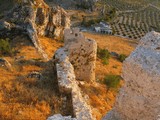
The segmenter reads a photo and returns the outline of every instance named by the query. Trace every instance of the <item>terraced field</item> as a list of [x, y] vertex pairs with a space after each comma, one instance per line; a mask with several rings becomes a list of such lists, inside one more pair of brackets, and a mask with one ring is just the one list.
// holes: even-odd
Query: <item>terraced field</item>
[[[160, 8], [154, 5], [156, 3], [156, 0], [151, 2], [148, 0], [137, 0], [130, 2], [132, 1], [118, 0], [109, 0], [105, 2], [108, 5], [112, 8], [116, 8], [117, 12], [117, 14], [116, 18], [112, 21], [111, 22], [112, 27], [115, 34], [116, 35], [118, 35], [123, 36], [128, 38], [139, 39], [143, 36], [148, 32], [153, 30], [158, 31], [160, 31]], [[154, 4], [152, 4], [153, 2]]]
[[133, 0], [132, 1], [133, 2], [128, 1], [122, 0], [107, 0], [105, 1], [107, 4], [108, 5], [111, 7], [115, 8], [119, 11], [132, 10], [136, 10], [141, 8], [147, 5], [146, 3], [140, 0], [141, 1], [134, 1], [134, 3]]

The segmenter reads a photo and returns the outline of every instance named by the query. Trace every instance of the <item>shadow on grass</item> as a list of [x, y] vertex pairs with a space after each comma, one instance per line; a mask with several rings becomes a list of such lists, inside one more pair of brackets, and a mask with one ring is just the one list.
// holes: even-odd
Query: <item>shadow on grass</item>
[[[55, 66], [52, 61], [46, 62], [44, 62], [40, 60], [21, 60], [16, 62], [16, 65], [19, 66], [18, 73], [19, 73], [14, 80], [6, 81], [3, 82], [0, 86], [5, 94], [4, 98], [6, 102], [4, 105], [7, 105], [6, 109], [2, 111], [0, 109], [0, 119], [13, 119], [26, 117], [26, 119], [46, 119], [50, 116], [59, 113], [63, 115], [69, 115], [74, 116], [73, 113], [72, 103], [71, 94], [61, 94], [59, 91], [57, 78], [55, 70]], [[42, 77], [41, 79], [35, 78], [28, 78], [26, 74], [24, 76], [23, 72], [26, 70], [24, 70], [23, 66], [37, 66], [43, 69], [37, 72], [41, 73]], [[4, 111], [8, 111], [6, 110], [11, 108], [9, 107], [14, 107], [16, 108], [8, 112], [8, 116], [5, 116], [5, 115]], [[19, 114], [18, 111], [25, 111], [25, 113], [29, 116]], [[30, 108], [34, 108], [32, 110], [26, 111], [28, 110], [25, 110]], [[33, 71], [30, 71], [26, 73], [28, 74]], [[16, 107], [17, 103], [19, 107]], [[30, 114], [34, 113], [34, 115]]]

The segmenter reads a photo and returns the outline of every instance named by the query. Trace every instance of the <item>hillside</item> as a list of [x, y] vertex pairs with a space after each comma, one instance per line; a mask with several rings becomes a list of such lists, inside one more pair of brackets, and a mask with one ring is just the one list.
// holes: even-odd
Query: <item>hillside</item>
[[[0, 118], [1, 120], [12, 119], [40, 119], [38, 120], [46, 119], [49, 115], [61, 112], [62, 113], [64, 112], [60, 110], [62, 102], [61, 98], [57, 93], [56, 83], [54, 83], [54, 77], [52, 68], [50, 62], [45, 62], [40, 59], [42, 59], [38, 52], [37, 51], [31, 43], [31, 41], [27, 38], [23, 36], [19, 36], [21, 37], [17, 37], [13, 40], [12, 47], [13, 49], [20, 51], [13, 57], [7, 56], [3, 58], [5, 58], [10, 62], [12, 66], [12, 70], [7, 70], [6, 68], [0, 67], [0, 74], [1, 78], [0, 85], [1, 90], [0, 95], [0, 104], [1, 108], [0, 113]], [[30, 79], [29, 75], [34, 72], [38, 72], [42, 74], [41, 79], [35, 77], [31, 78]], [[53, 52], [55, 48], [57, 49], [57, 47], [55, 47], [54, 43], [50, 42], [50, 46], [51, 45], [53, 50], [49, 50]], [[57, 46], [59, 45], [57, 42]]]
[[[2, 26], [0, 33], [0, 92], [0, 120], [17, 120], [21, 119], [28, 120], [46, 120], [47, 118], [56, 114], [60, 114], [64, 116], [70, 116], [74, 118], [86, 116], [84, 111], [82, 115], [78, 116], [76, 112], [81, 112], [81, 108], [87, 110], [92, 114], [91, 116], [97, 120], [101, 119], [112, 109], [121, 86], [125, 83], [121, 76], [122, 72], [122, 64], [126, 57], [128, 57], [137, 45], [141, 37], [152, 28], [159, 27], [158, 19], [159, 11], [155, 6], [147, 5], [151, 2], [142, 5], [143, 1], [126, 1], [118, 0], [117, 2], [113, 1], [106, 1], [95, 4], [97, 10], [91, 10], [93, 4], [92, 3], [89, 9], [79, 8], [76, 10], [71, 10], [72, 6], [66, 11], [62, 8], [58, 6], [54, 6], [53, 0], [46, 0], [49, 5], [45, 4], [42, 0], [36, 0], [36, 2], [21, 4], [15, 7], [11, 13], [0, 22]], [[87, 19], [91, 24], [94, 20], [100, 22], [103, 18], [100, 11], [103, 5], [105, 2], [106, 13], [104, 16], [108, 14], [110, 10], [115, 10], [118, 14], [113, 19], [113, 21], [108, 21], [115, 33], [112, 35], [100, 34], [90, 31], [92, 24], [87, 27], [81, 24], [83, 20], [87, 23]], [[92, 72], [95, 78], [92, 82], [88, 79], [80, 80], [76, 72], [88, 73]], [[8, 0], [8, 5], [5, 1], [0, 1], [0, 10], [4, 12], [5, 11], [11, 9], [14, 3], [12, 0]], [[70, 16], [71, 18], [71, 26], [86, 28], [86, 32], [76, 32], [79, 30], [70, 31]], [[115, 84], [113, 86], [107, 83], [107, 77], [111, 77], [109, 80], [113, 80], [111, 84]], [[69, 90], [61, 86], [60, 80], [66, 85]], [[154, 21], [148, 17], [155, 15]], [[83, 66], [84, 70], [79, 70], [79, 66]], [[91, 108], [91, 112], [87, 109], [87, 105]], [[93, 67], [93, 71], [87, 71], [87, 68], [92, 69]], [[144, 17], [134, 17], [137, 15], [141, 15]], [[69, 7], [62, 4], [61, 7]], [[90, 52], [90, 48], [94, 48], [94, 50]], [[91, 120], [89, 119], [77, 119], [80, 120]], [[125, 10], [131, 10], [129, 13]], [[131, 9], [127, 8], [131, 5]], [[68, 30], [68, 34], [64, 33]], [[91, 62], [93, 66], [89, 66]], [[70, 69], [65, 70], [65, 67]], [[68, 82], [69, 79], [73, 80]], [[72, 4], [68, 2], [69, 3], [65, 5]], [[84, 74], [80, 76], [85, 76]]]
[[[57, 94], [56, 80], [55, 82], [53, 72], [50, 62], [44, 62], [41, 57], [33, 46], [28, 38], [23, 36], [19, 36], [21, 37], [16, 37], [13, 41], [12, 46], [14, 49], [20, 51], [14, 57], [6, 56], [5, 58], [11, 63], [12, 67], [11, 71], [7, 70], [4, 68], [0, 67], [0, 71], [1, 81], [0, 88], [2, 88], [0, 94], [0, 103], [1, 107], [0, 114], [2, 120], [23, 118], [26, 119], [36, 119], [43, 120], [47, 118], [47, 117], [56, 113], [60, 113], [64, 115], [70, 114], [70, 107], [64, 111], [60, 108], [64, 105], [63, 101], [63, 97]], [[121, 74], [122, 63], [117, 60], [113, 58], [110, 58], [109, 65], [103, 65], [101, 60], [97, 58], [96, 67], [96, 83], [90, 84], [85, 83], [85, 84], [81, 86], [83, 92], [89, 96], [89, 102], [93, 108], [93, 112], [96, 118], [99, 119], [109, 110], [111, 109], [113, 104], [114, 104], [116, 92], [107, 92], [106, 86], [99, 81], [102, 81], [105, 75], [112, 73], [117, 75]], [[98, 46], [102, 48], [106, 48], [117, 53], [121, 54], [123, 53], [128, 55], [135, 48], [132, 46], [133, 42], [129, 42], [125, 39], [117, 37], [103, 35], [99, 35], [87, 33], [85, 33], [86, 37], [93, 38], [98, 42]], [[43, 48], [51, 59], [56, 49], [63, 45], [61, 42], [46, 38], [39, 38], [43, 45]], [[35, 78], [27, 78], [34, 71], [38, 72], [43, 75], [41, 79]]]

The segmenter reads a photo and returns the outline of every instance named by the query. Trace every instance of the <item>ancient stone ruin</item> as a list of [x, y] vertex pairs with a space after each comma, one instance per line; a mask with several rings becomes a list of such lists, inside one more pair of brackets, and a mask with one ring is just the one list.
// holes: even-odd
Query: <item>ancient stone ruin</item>
[[35, 46], [38, 50], [43, 56], [43, 57], [47, 59], [47, 55], [43, 52], [42, 48], [38, 39], [38, 35], [42, 36], [53, 37], [59, 38], [60, 36], [63, 32], [65, 28], [69, 28], [70, 26], [70, 19], [66, 12], [61, 8], [57, 6], [50, 7], [46, 4], [45, 4], [43, 0], [33, 0], [35, 1], [29, 0], [23, 0], [21, 4], [15, 6], [0, 22], [0, 37], [6, 37], [11, 36], [12, 32], [18, 31], [22, 31], [24, 33], [22, 34], [27, 34], [30, 38]]
[[56, 51], [55, 55], [55, 59], [57, 59], [56, 67], [58, 83], [59, 87], [59, 91], [64, 94], [71, 94], [72, 99], [73, 111], [74, 117], [78, 120], [94, 120], [94, 119], [91, 113], [91, 109], [89, 105], [87, 104], [85, 99], [84, 99], [80, 89], [78, 85], [80, 83], [77, 80], [94, 81], [95, 77], [95, 67], [96, 55], [97, 45], [95, 41], [93, 40], [86, 39], [83, 35], [79, 30], [80, 29], [71, 29], [73, 30], [67, 29], [69, 30], [65, 30], [64, 39], [65, 43], [64, 47], [61, 48]]
[[68, 29], [66, 29], [64, 33], [64, 40], [65, 46], [63, 47], [67, 50], [67, 54], [69, 58], [69, 60], [73, 66], [74, 67], [74, 71], [76, 75], [76, 79], [78, 80], [91, 81], [95, 81], [95, 63], [96, 59], [97, 45], [95, 41], [88, 39], [87, 40], [81, 32], [80, 33], [78, 28], [76, 28], [72, 30]]
[[121, 90], [116, 102], [115, 106], [111, 112], [103, 119], [106, 120], [159, 120], [160, 118], [160, 33], [153, 32], [149, 32], [146, 36], [142, 38], [138, 46], [134, 52], [126, 59], [123, 65], [123, 77], [125, 81], [125, 84]]

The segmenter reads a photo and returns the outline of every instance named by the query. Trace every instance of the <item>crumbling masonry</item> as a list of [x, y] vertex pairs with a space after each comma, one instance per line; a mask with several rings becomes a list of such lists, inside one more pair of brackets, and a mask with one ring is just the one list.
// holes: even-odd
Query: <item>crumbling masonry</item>
[[73, 113], [76, 119], [79, 120], [94, 120], [91, 110], [90, 106], [88, 105], [87, 104], [84, 98], [78, 85], [79, 81], [76, 80], [85, 80], [89, 82], [94, 81], [95, 79], [95, 67], [96, 57], [97, 45], [95, 41], [93, 40], [86, 39], [83, 35], [79, 30], [80, 29], [71, 29], [73, 30], [67, 29], [69, 30], [65, 30], [64, 37], [65, 44], [64, 47], [56, 51], [55, 55], [55, 59], [59, 60], [56, 64], [56, 68], [58, 81], [59, 89], [61, 93], [71, 93], [72, 99], [73, 109]]

